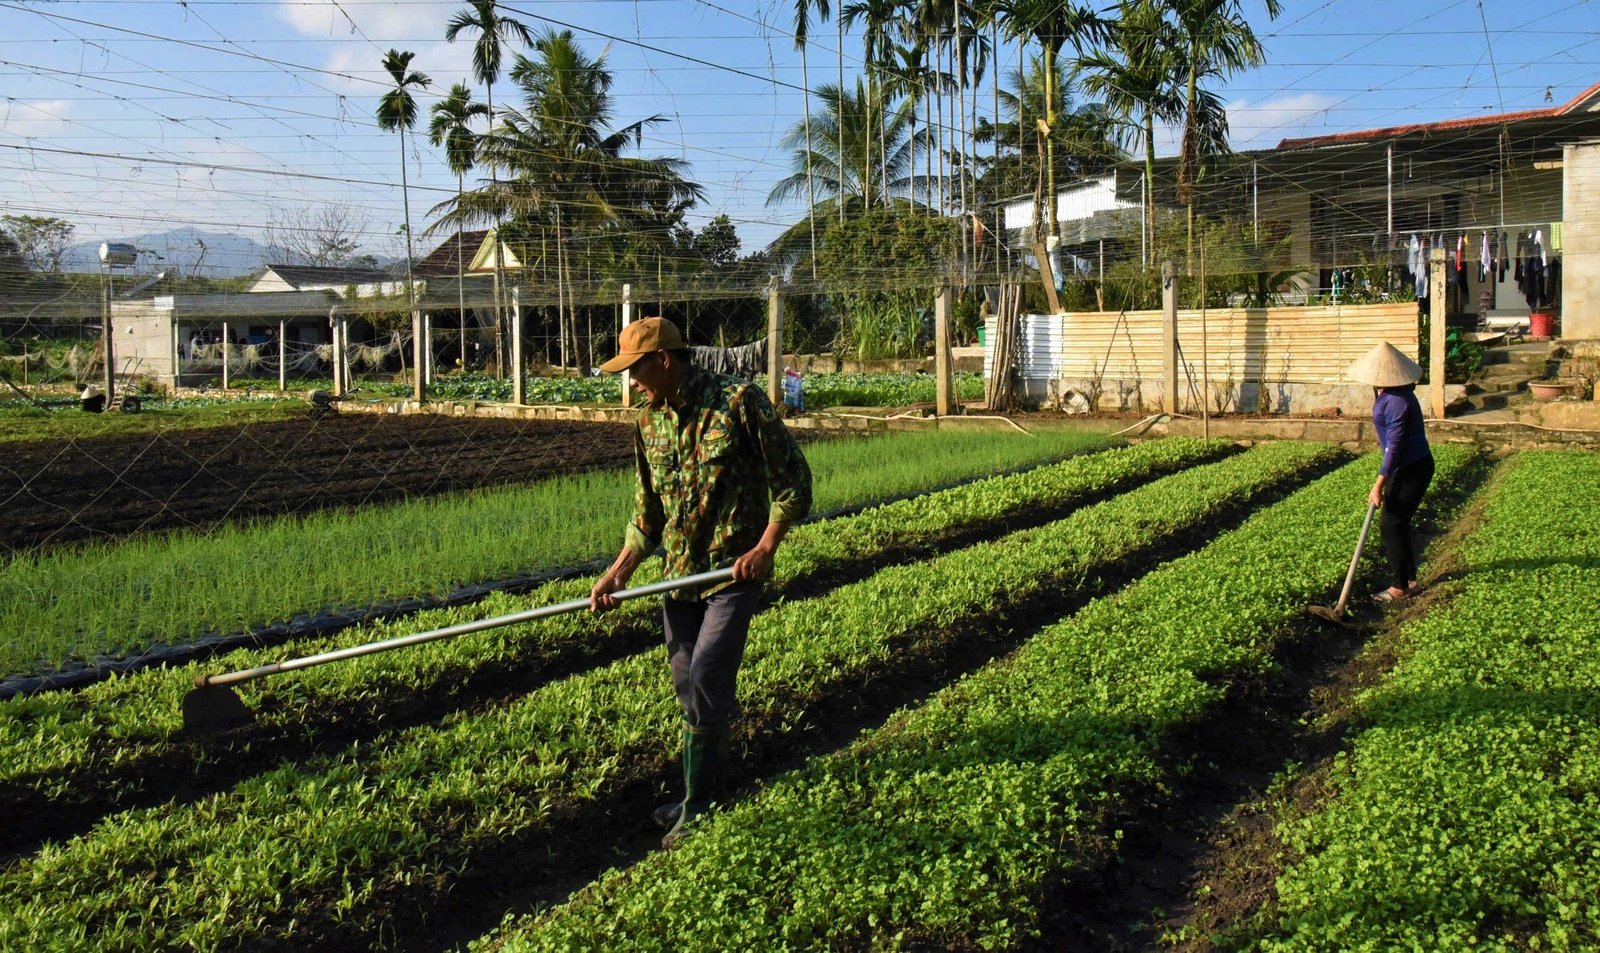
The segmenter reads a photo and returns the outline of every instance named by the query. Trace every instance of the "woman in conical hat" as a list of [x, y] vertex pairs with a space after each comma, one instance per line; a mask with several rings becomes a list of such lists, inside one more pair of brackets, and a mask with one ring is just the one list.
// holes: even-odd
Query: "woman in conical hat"
[[1387, 342], [1381, 343], [1349, 367], [1348, 377], [1375, 387], [1376, 395], [1373, 412], [1374, 427], [1383, 456], [1378, 475], [1369, 495], [1369, 505], [1382, 507], [1380, 530], [1392, 572], [1391, 586], [1372, 597], [1381, 604], [1399, 603], [1419, 592], [1411, 522], [1434, 473], [1434, 462], [1424, 430], [1424, 417], [1414, 387], [1423, 374], [1419, 365]]

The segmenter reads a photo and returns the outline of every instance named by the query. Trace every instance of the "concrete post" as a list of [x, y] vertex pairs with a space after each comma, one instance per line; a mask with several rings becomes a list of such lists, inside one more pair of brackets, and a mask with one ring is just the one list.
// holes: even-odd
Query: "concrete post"
[[957, 404], [953, 387], [951, 341], [951, 295], [949, 287], [941, 287], [936, 294], [935, 305], [934, 347], [936, 389], [936, 414], [941, 417], [955, 415]]
[[1179, 414], [1177, 295], [1175, 269], [1172, 261], [1164, 261], [1161, 265], [1163, 314], [1162, 335], [1163, 363], [1163, 412], [1170, 414]]
[[225, 321], [222, 325], [222, 389], [227, 390], [230, 386], [230, 369], [232, 345], [230, 324]]
[[768, 319], [767, 336], [768, 343], [767, 356], [768, 396], [775, 408], [783, 403], [784, 370], [783, 349], [783, 319], [782, 300], [778, 283], [775, 279], [769, 284], [767, 315]]
[[1429, 353], [1430, 358], [1429, 381], [1430, 408], [1432, 417], [1442, 419], [1445, 415], [1446, 351], [1445, 341], [1447, 319], [1446, 314], [1446, 249], [1435, 247], [1430, 254], [1430, 316]]
[[424, 385], [431, 386], [434, 382], [434, 357], [431, 326], [431, 314], [422, 310], [421, 317], [423, 349], [421, 366], [423, 370], [422, 378]]
[[[171, 341], [172, 373], [171, 384], [175, 396], [181, 383], [182, 344], [180, 323], [174, 311], [171, 320]], [[26, 360], [23, 366], [26, 371]]]
[[[625, 283], [622, 288], [621, 315], [621, 328], [625, 329], [632, 323], [634, 306], [631, 296], [631, 283]], [[632, 407], [631, 374], [627, 371], [623, 371], [620, 376], [621, 382], [621, 407], [626, 408]]]
[[113, 405], [115, 382], [115, 372], [112, 309], [112, 296], [109, 276], [103, 267], [102, 287], [103, 315], [102, 337], [103, 341], [104, 375], [103, 385], [106, 410], [110, 410]]
[[[425, 365], [426, 357], [425, 325], [421, 309], [413, 308], [411, 313], [413, 337], [413, 399], [420, 403], [426, 399]], [[414, 287], [412, 291], [414, 301]]]
[[513, 388], [512, 403], [519, 405], [525, 404], [526, 395], [526, 363], [524, 357], [523, 317], [521, 303], [521, 287], [518, 285], [511, 288], [511, 358], [513, 366]]
[[287, 322], [285, 318], [280, 318], [278, 332], [278, 354], [279, 376], [279, 388], [280, 392], [286, 391], [286, 338]]
[[331, 349], [332, 394], [336, 397], [343, 396], [344, 392], [341, 373], [342, 349], [340, 338], [340, 321], [335, 309], [330, 307], [329, 316], [329, 322]]

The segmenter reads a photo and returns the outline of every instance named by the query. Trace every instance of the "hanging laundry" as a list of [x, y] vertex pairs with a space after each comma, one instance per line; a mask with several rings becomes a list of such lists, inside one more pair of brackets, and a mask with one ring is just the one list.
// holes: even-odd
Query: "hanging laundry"
[[1427, 241], [1424, 237], [1420, 242], [1413, 235], [1412, 244], [1415, 249], [1413, 270], [1415, 293], [1418, 300], [1424, 300], [1429, 297], [1428, 256]]
[[1479, 261], [1479, 282], [1487, 281], [1491, 268], [1491, 254], [1489, 233], [1486, 231], [1481, 233], [1480, 238]]
[[1499, 260], [1498, 265], [1498, 280], [1503, 283], [1506, 277], [1508, 260], [1511, 256], [1511, 249], [1507, 232], [1501, 230], [1498, 245]]

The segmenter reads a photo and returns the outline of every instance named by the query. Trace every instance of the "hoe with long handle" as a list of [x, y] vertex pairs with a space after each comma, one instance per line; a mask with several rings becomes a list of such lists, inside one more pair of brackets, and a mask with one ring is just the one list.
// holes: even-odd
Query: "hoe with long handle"
[[1376, 509], [1375, 505], [1369, 505], [1338, 602], [1334, 606], [1314, 605], [1308, 606], [1307, 611], [1316, 616], [1335, 623], [1344, 624], [1347, 603], [1351, 594], [1357, 569]]
[[[191, 735], [210, 735], [251, 724], [254, 716], [229, 686], [267, 676], [534, 620], [589, 608], [587, 597], [566, 602], [298, 658], [225, 674], [196, 676], [195, 685], [181, 700], [185, 732]], [[725, 568], [646, 585], [613, 593], [613, 598], [621, 601], [664, 593], [684, 588], [710, 585], [733, 580], [733, 568]]]

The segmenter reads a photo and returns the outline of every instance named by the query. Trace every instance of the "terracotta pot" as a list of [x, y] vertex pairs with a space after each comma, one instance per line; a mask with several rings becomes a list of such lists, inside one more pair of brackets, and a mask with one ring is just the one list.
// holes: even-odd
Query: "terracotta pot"
[[1529, 383], [1529, 388], [1535, 398], [1544, 401], [1551, 401], [1567, 395], [1569, 386], [1566, 382], [1540, 381], [1534, 381]]

